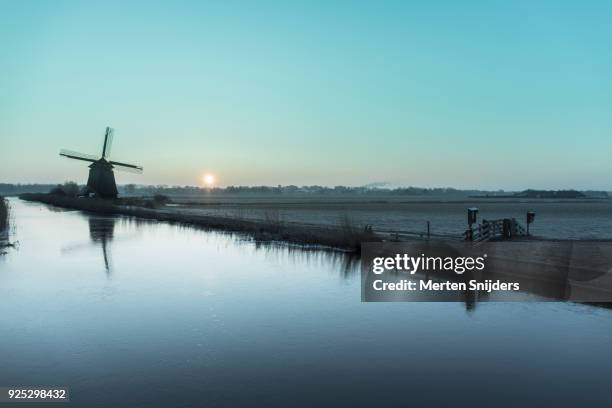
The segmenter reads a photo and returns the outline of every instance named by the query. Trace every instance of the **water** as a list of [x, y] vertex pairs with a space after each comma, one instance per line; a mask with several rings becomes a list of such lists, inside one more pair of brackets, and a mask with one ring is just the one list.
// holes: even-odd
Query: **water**
[[0, 258], [0, 385], [66, 385], [72, 389], [72, 406], [127, 407], [371, 405], [375, 406], [432, 403], [440, 405], [560, 405], [609, 406], [612, 399], [612, 310], [566, 303], [484, 303], [469, 311], [460, 303], [360, 304], [359, 269], [342, 255], [284, 247], [257, 246], [238, 237], [162, 224], [87, 215], [11, 200], [15, 228], [11, 239], [19, 241], [19, 248]]

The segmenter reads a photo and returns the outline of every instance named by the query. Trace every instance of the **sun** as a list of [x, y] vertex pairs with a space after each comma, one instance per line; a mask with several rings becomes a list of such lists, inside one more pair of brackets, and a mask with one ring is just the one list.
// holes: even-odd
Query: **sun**
[[215, 176], [211, 174], [206, 174], [202, 177], [205, 186], [210, 187], [214, 186], [216, 179], [215, 181]]

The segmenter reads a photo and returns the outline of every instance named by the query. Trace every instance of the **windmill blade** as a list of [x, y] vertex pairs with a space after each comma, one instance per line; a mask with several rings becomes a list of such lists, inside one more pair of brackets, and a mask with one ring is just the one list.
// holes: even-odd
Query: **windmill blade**
[[141, 174], [143, 173], [143, 169], [141, 168], [136, 168], [119, 166], [115, 166], [114, 169], [123, 172], [137, 174]]
[[114, 168], [118, 170], [123, 171], [140, 174], [143, 172], [143, 167], [135, 165], [124, 163], [113, 161], [109, 161], [109, 163], [113, 165]]
[[92, 155], [77, 152], [69, 150], [63, 149], [60, 152], [60, 156], [62, 156], [73, 159], [85, 161], [90, 162], [94, 162], [98, 160], [98, 158]]
[[102, 157], [106, 159], [111, 156], [110, 155], [114, 136], [114, 129], [109, 127], [106, 128], [106, 129], [103, 147]]

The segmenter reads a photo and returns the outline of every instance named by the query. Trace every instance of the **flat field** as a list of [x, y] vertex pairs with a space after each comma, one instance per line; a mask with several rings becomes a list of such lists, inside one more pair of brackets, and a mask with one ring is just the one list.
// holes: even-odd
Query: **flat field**
[[203, 195], [195, 197], [171, 197], [175, 211], [252, 220], [265, 220], [277, 222], [325, 225], [338, 225], [348, 218], [354, 224], [361, 226], [370, 225], [375, 231], [400, 233], [419, 236], [426, 234], [428, 220], [432, 236], [445, 236], [460, 237], [467, 227], [467, 207], [479, 207], [478, 220], [487, 219], [514, 218], [524, 225], [527, 211], [536, 211], [536, 220], [531, 226], [531, 232], [538, 237], [556, 239], [612, 239], [612, 199], [549, 200], [545, 199], [488, 199], [461, 197], [405, 197], [385, 196], [263, 195]]

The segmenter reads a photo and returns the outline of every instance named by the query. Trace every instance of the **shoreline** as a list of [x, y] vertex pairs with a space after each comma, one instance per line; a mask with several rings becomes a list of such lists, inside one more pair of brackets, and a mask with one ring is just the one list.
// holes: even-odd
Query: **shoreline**
[[362, 242], [377, 242], [382, 241], [381, 237], [365, 227], [351, 224], [347, 222], [337, 226], [300, 225], [278, 221], [264, 221], [240, 219], [207, 215], [185, 214], [172, 211], [172, 207], [149, 208], [131, 205], [121, 205], [121, 199], [113, 200], [105, 200], [89, 198], [77, 198], [54, 195], [46, 193], [26, 193], [18, 196], [21, 200], [46, 204], [58, 207], [108, 215], [121, 215], [172, 223], [184, 224], [214, 230], [245, 234], [260, 242], [285, 242], [291, 244], [310, 246], [314, 245], [354, 252], [360, 252]]

